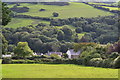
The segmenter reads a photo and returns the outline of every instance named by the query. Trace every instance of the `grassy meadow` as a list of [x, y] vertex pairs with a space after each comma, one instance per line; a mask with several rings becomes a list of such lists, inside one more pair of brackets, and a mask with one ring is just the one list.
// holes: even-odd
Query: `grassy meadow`
[[109, 7], [103, 6], [101, 7], [108, 8], [111, 10], [109, 11], [114, 10], [120, 10], [120, 8], [114, 7]]
[[103, 68], [87, 67], [77, 65], [69, 64], [4, 64], [2, 65], [3, 69], [2, 67], [3, 73], [3, 78], [118, 78], [118, 70], [116, 69]]
[[89, 4], [101, 5], [105, 5], [108, 6], [112, 4], [101, 3], [97, 3], [89, 2]]
[[[90, 6], [83, 3], [79, 3], [71, 2], [70, 5], [64, 6], [49, 5], [37, 4], [22, 3], [21, 2], [21, 6], [25, 6], [31, 9], [28, 11], [30, 12], [20, 13], [17, 14], [29, 15], [34, 16], [44, 17], [48, 17], [53, 18], [52, 15], [53, 12], [57, 12], [59, 13], [59, 17], [56, 18], [63, 18], [78, 17], [95, 17], [99, 15], [104, 16], [108, 15], [112, 15], [112, 13], [103, 11], [101, 10], [96, 9]], [[46, 9], [46, 11], [38, 11], [41, 9]], [[11, 4], [10, 7], [12, 6]]]
[[2, 63], [1, 65], [2, 60], [0, 58], [0, 80], [2, 77]]
[[49, 24], [51, 22], [40, 20], [32, 19], [18, 18], [12, 18], [11, 22], [9, 23], [7, 23], [9, 24], [3, 27], [15, 28], [20, 27], [25, 27], [29, 25], [33, 25], [34, 26], [40, 23], [44, 23]]
[[[37, 4], [21, 3], [20, 2], [20, 6], [17, 7], [21, 7], [25, 6], [29, 8], [30, 8], [29, 12], [22, 13], [18, 13], [16, 14], [25, 15], [35, 16], [42, 17], [57, 18], [63, 18], [78, 17], [97, 17], [99, 15], [104, 16], [109, 15], [113, 15], [112, 13], [100, 10], [92, 7], [83, 3], [79, 3], [71, 2], [70, 5], [64, 6], [49, 5]], [[39, 23], [44, 23], [48, 24], [51, 22], [36, 20], [32, 19], [18, 18], [12, 18], [11, 22], [7, 25], [5, 27], [15, 28], [20, 27], [22, 27], [30, 25], [37, 25]], [[57, 12], [59, 13], [59, 17], [53, 17], [52, 14], [53, 12]], [[8, 8], [12, 8], [15, 4], [11, 4], [7, 6], [10, 7]], [[41, 9], [45, 9], [47, 11], [38, 11]], [[74, 30], [75, 28], [71, 26], [69, 27]], [[57, 27], [60, 28], [62, 27]]]

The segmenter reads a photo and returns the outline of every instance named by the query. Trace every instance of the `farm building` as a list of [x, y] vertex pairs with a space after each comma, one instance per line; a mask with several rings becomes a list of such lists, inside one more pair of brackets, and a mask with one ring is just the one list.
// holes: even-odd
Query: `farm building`
[[82, 51], [75, 52], [74, 49], [69, 49], [66, 54], [69, 56], [67, 57], [71, 59], [72, 58], [78, 58], [81, 52]]

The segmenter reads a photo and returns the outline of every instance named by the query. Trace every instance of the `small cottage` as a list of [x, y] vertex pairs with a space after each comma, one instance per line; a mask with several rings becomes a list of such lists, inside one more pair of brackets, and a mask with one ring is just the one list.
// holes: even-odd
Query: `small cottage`
[[68, 58], [73, 59], [74, 58], [78, 58], [81, 52], [82, 51], [79, 51], [75, 52], [74, 49], [69, 49], [66, 54], [68, 55]]

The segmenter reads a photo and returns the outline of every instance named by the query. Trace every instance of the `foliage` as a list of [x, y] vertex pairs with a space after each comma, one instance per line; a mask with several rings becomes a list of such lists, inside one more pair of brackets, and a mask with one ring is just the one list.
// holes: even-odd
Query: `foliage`
[[63, 53], [62, 57], [64, 58], [68, 58], [68, 54], [64, 53]]
[[53, 15], [53, 17], [58, 17], [60, 15], [58, 13], [54, 12]]
[[[2, 50], [2, 54], [6, 54], [8, 46], [8, 42], [2, 34], [0, 32], [0, 38], [1, 42], [0, 43], [0, 47]], [[2, 48], [1, 46], [2, 44]]]
[[15, 48], [14, 50], [14, 54], [18, 57], [23, 57], [24, 58], [28, 56], [32, 56], [33, 54], [33, 52], [29, 47], [27, 42], [19, 42]]
[[98, 45], [95, 43], [75, 43], [74, 46], [74, 50], [76, 51], [80, 50], [80, 49], [84, 51], [86, 48], [90, 46], [90, 47], [94, 47]]
[[56, 54], [52, 54], [49, 56], [53, 59], [60, 59], [61, 57]]
[[114, 63], [114, 68], [120, 68], [120, 56], [119, 56], [114, 60], [113, 65]]
[[11, 64], [11, 60], [12, 62], [11, 58], [3, 58], [2, 63], [3, 64]]
[[2, 3], [2, 25], [6, 26], [4, 25], [6, 25], [11, 21], [11, 17], [10, 16], [11, 12], [7, 6], [7, 4], [3, 3]]

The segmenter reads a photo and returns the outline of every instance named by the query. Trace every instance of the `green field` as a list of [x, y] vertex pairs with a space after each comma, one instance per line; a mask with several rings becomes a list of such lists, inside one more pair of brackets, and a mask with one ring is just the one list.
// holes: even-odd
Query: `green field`
[[33, 25], [34, 26], [40, 23], [44, 23], [49, 24], [51, 22], [39, 20], [32, 19], [18, 18], [12, 18], [11, 22], [9, 23], [7, 23], [9, 24], [4, 27], [14, 28], [21, 27], [25, 27], [29, 25]]
[[[69, 3], [71, 4], [67, 6], [60, 6], [50, 5], [36, 4], [22, 3], [21, 6], [25, 6], [30, 8], [29, 12], [22, 13], [18, 13], [18, 14], [29, 15], [33, 16], [46, 17], [52, 17], [53, 19], [52, 14], [53, 12], [57, 12], [59, 13], [59, 17], [56, 18], [62, 18], [77, 17], [95, 17], [99, 15], [103, 16], [108, 15], [112, 15], [112, 13], [103, 11], [98, 9], [96, 9], [90, 6], [83, 3], [79, 3], [71, 2], [73, 3]], [[41, 9], [46, 9], [46, 11], [40, 11], [42, 12], [38, 11]]]
[[114, 7], [109, 7], [103, 6], [101, 7], [108, 8], [111, 10], [120, 10], [120, 8]]
[[101, 5], [111, 6], [110, 5], [112, 4], [101, 3], [97, 3], [89, 2], [89, 4]]
[[1, 64], [2, 60], [0, 58], [0, 80], [1, 80], [2, 76], [2, 65]]
[[[53, 12], [57, 12], [59, 13], [59, 17], [56, 18], [62, 18], [77, 17], [97, 17], [99, 15], [103, 16], [108, 15], [113, 15], [112, 13], [103, 11], [92, 7], [83, 3], [79, 3], [71, 2], [70, 5], [66, 6], [61, 6], [49, 5], [37, 4], [21, 3], [19, 7], [25, 6], [30, 8], [29, 12], [22, 13], [18, 13], [16, 14], [28, 15], [33, 16], [46, 17], [53, 18], [52, 15]], [[48, 24], [51, 22], [37, 20], [31, 19], [17, 18], [13, 18], [10, 23], [6, 26], [5, 27], [15, 28], [20, 27], [22, 27], [30, 25], [36, 25], [40, 23], [44, 23]], [[12, 7], [16, 4], [12, 4], [7, 6], [10, 8]], [[42, 12], [38, 11], [41, 9], [46, 9], [46, 11], [40, 11]], [[70, 26], [71, 29], [75, 29], [74, 27]], [[60, 26], [59, 28], [61, 28]]]
[[87, 67], [77, 65], [67, 64], [4, 64], [2, 65], [3, 69], [2, 67], [3, 73], [3, 78], [118, 78], [118, 69], [113, 69], [103, 68]]

